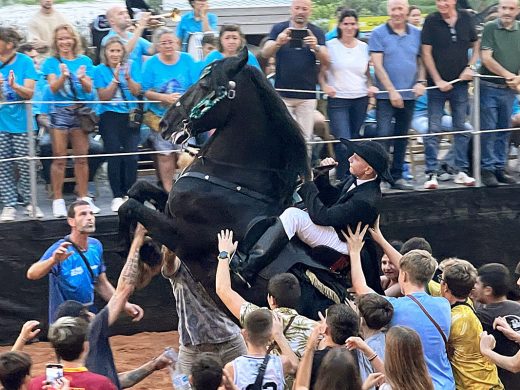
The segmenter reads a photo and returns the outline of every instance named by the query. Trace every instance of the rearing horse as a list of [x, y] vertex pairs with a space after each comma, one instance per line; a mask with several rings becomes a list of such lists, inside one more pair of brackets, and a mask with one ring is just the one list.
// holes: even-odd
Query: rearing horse
[[[161, 123], [164, 138], [171, 138], [172, 134], [183, 131], [192, 136], [216, 129], [193, 163], [185, 170], [174, 184], [163, 213], [151, 210], [141, 203], [151, 197], [167, 198], [149, 185], [138, 183], [129, 193], [130, 198], [119, 210], [122, 227], [126, 229], [129, 222], [138, 221], [146, 227], [151, 237], [174, 251], [218, 303], [222, 306], [216, 295], [214, 283], [217, 261], [217, 234], [221, 229], [232, 228], [238, 241], [243, 238], [251, 221], [258, 217], [277, 216], [292, 203], [298, 177], [309, 178], [309, 169], [306, 146], [299, 127], [272, 86], [256, 68], [247, 66], [247, 49], [236, 56], [212, 63], [205, 68], [197, 84], [191, 87], [166, 113]], [[328, 285], [337, 292], [343, 288], [338, 285], [334, 286], [335, 276], [330, 276], [326, 268], [312, 261], [298, 245], [282, 252], [280, 257], [293, 257], [270, 273], [292, 271], [300, 280], [308, 304], [305, 313], [314, 316], [316, 312], [332, 302], [309, 285], [305, 271], [310, 267], [333, 282]], [[233, 283], [238, 292], [248, 300], [258, 304], [266, 303], [267, 276], [263, 275], [250, 289]]]

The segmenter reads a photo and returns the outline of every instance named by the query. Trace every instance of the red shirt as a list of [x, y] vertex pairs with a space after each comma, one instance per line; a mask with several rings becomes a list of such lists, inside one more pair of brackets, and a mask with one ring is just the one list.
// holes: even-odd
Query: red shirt
[[[101, 375], [89, 372], [86, 367], [80, 367], [78, 368], [64, 368], [64, 375], [70, 382], [70, 390], [117, 390], [116, 386], [107, 378]], [[46, 377], [44, 374], [31, 379], [29, 383], [28, 390], [41, 390]]]

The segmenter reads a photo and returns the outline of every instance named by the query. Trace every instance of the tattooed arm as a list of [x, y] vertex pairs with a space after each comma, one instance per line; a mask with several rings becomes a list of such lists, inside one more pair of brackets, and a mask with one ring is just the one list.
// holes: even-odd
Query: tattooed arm
[[107, 304], [109, 311], [109, 326], [113, 324], [117, 319], [121, 311], [125, 310], [135, 320], [140, 320], [143, 315], [143, 310], [137, 305], [129, 303], [128, 299], [135, 289], [136, 284], [139, 276], [139, 250], [144, 242], [145, 230], [139, 223], [135, 232], [133, 241], [125, 264], [122, 270], [114, 293]]
[[170, 361], [164, 352], [161, 355], [155, 358], [141, 366], [133, 370], [117, 374], [122, 388], [129, 388], [135, 385], [153, 373], [154, 371], [162, 369], [174, 363]]

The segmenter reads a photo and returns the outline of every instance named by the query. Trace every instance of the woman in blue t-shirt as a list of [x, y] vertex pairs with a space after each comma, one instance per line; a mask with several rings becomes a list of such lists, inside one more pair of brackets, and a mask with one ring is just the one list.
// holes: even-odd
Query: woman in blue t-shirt
[[[57, 27], [54, 31], [52, 50], [52, 56], [46, 59], [42, 66], [42, 72], [46, 78], [49, 85], [51, 99], [55, 102], [49, 107], [51, 130], [53, 157], [67, 156], [67, 148], [70, 140], [74, 155], [87, 155], [89, 146], [88, 135], [80, 126], [80, 120], [77, 110], [81, 103], [71, 103], [71, 101], [87, 101], [93, 98], [92, 89], [93, 64], [89, 57], [82, 54], [82, 49], [79, 37], [71, 25], [65, 24]], [[59, 218], [68, 216], [62, 193], [66, 164], [66, 159], [56, 159], [52, 161], [51, 174], [51, 182], [54, 198], [52, 207], [54, 216]], [[95, 215], [101, 210], [94, 205], [92, 200], [88, 195], [88, 180], [89, 176], [87, 158], [75, 158], [74, 163], [74, 171], [78, 196], [82, 200], [89, 202]]]
[[[33, 95], [35, 82], [38, 78], [33, 62], [29, 57], [15, 51], [22, 38], [13, 28], [0, 27], [0, 159], [29, 156], [29, 149], [25, 105], [18, 102], [25, 100], [30, 100]], [[0, 222], [14, 221], [16, 217], [16, 206], [18, 194], [13, 168], [13, 162], [0, 162], [0, 198], [4, 207], [0, 216]], [[30, 189], [29, 164], [27, 160], [21, 160], [17, 162], [19, 174], [19, 191], [26, 206], [25, 213], [33, 214], [30, 203]], [[41, 210], [36, 209], [36, 217], [43, 217]]]
[[[136, 78], [135, 72], [131, 72], [131, 65], [127, 58], [127, 54], [124, 44], [119, 37], [115, 36], [108, 39], [101, 53], [102, 64], [96, 67], [94, 74], [94, 85], [98, 93], [99, 101], [111, 101], [112, 103], [99, 104], [98, 109], [100, 116], [99, 130], [102, 136], [106, 153], [136, 152], [139, 144], [139, 127], [129, 127], [129, 112], [137, 107], [137, 103], [132, 103], [140, 93], [140, 85]], [[116, 213], [124, 201], [124, 196], [137, 179], [138, 155], [129, 155], [128, 156], [108, 157], [108, 176], [113, 196], [111, 208]]]
[[[218, 44], [218, 49], [210, 53], [201, 63], [201, 70], [207, 65], [214, 61], [237, 55], [240, 50], [246, 43], [244, 35], [238, 25], [232, 24], [225, 24], [221, 26]], [[247, 64], [254, 66], [261, 70], [259, 62], [251, 51], [248, 51], [248, 59]]]
[[175, 154], [167, 153], [174, 148], [171, 143], [163, 139], [159, 133], [159, 122], [169, 106], [175, 103], [180, 97], [198, 78], [198, 68], [190, 55], [179, 51], [180, 43], [172, 31], [166, 28], [160, 28], [154, 33], [153, 40], [158, 52], [144, 63], [142, 75], [142, 89], [146, 98], [161, 103], [149, 103], [144, 117], [145, 123], [153, 130], [149, 139], [154, 150], [165, 152], [164, 154], [158, 154], [158, 171], [163, 186], [167, 193], [171, 190], [175, 167]]

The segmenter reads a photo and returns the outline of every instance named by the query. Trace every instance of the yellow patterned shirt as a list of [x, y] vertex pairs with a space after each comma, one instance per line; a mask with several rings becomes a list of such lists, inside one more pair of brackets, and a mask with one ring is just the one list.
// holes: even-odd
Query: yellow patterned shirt
[[[283, 308], [276, 308], [272, 311], [279, 315], [282, 320], [284, 329], [294, 315], [294, 319], [290, 326], [285, 333], [285, 336], [291, 348], [298, 357], [301, 358], [305, 350], [307, 341], [313, 329], [317, 324], [317, 322], [298, 314], [295, 309]], [[240, 312], [240, 323], [243, 327], [245, 316], [248, 314], [261, 308], [251, 303], [247, 302], [242, 305]]]
[[498, 376], [497, 367], [483, 356], [480, 352], [480, 335], [483, 330], [482, 325], [471, 307], [465, 304], [460, 304], [453, 307], [451, 311], [452, 315], [452, 319], [449, 340], [449, 344], [454, 348], [454, 354], [450, 360], [452, 367], [457, 390], [467, 389], [476, 390], [499, 390], [504, 388]]

